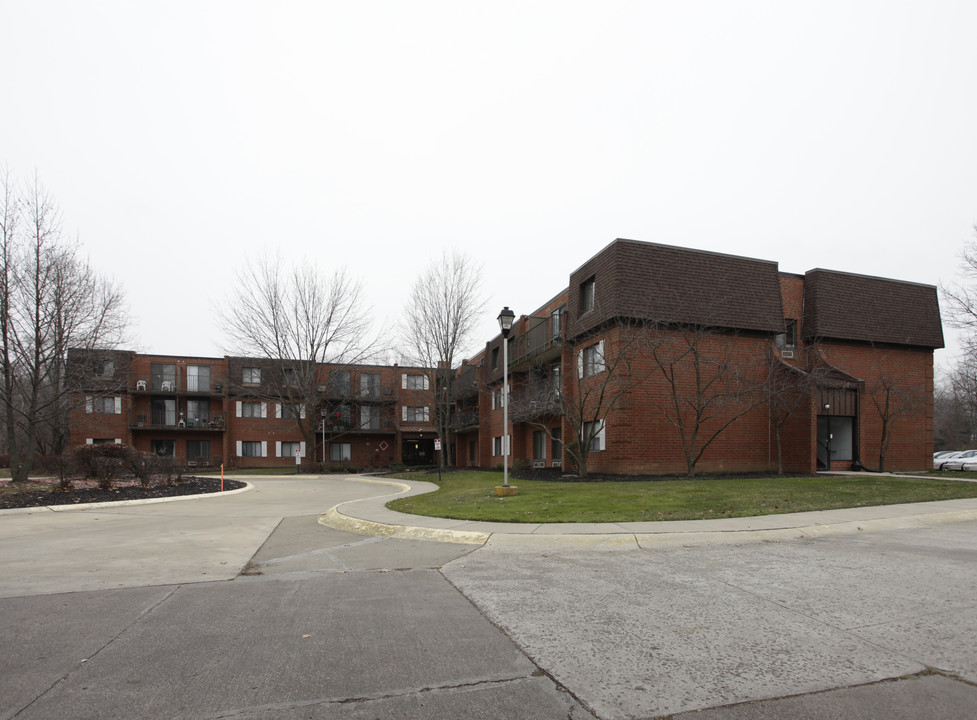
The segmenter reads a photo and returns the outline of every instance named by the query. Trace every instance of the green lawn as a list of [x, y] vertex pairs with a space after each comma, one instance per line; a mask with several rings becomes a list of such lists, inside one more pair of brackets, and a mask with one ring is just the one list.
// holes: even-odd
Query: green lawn
[[[562, 482], [510, 480], [510, 484], [519, 486], [519, 495], [501, 498], [493, 494], [494, 486], [502, 484], [502, 473], [483, 471], [444, 473], [439, 490], [433, 493], [395, 500], [388, 504], [391, 509], [414, 514], [461, 519], [506, 522], [617, 522], [724, 518], [977, 497], [977, 484], [918, 478], [896, 478], [868, 474], [849, 477], [832, 476], [743, 478], [723, 477], [701, 477], [693, 480], [681, 479], [593, 482]], [[406, 479], [437, 481], [437, 475], [402, 475]]]

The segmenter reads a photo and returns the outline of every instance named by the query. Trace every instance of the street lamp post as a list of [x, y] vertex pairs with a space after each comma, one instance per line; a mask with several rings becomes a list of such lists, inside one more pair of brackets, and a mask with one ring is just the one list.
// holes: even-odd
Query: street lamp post
[[503, 437], [502, 437], [504, 465], [504, 480], [503, 487], [508, 488], [509, 435], [508, 416], [509, 395], [508, 386], [508, 359], [507, 354], [508, 338], [515, 316], [508, 306], [505, 306], [498, 316], [499, 323], [503, 338], [503, 370], [504, 374], [503, 385]]

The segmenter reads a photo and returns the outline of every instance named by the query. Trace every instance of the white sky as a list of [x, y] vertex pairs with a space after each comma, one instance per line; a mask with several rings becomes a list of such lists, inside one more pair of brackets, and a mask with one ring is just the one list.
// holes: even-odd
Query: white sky
[[137, 351], [221, 356], [227, 346], [213, 313], [244, 261], [268, 250], [330, 268], [343, 263], [365, 281], [378, 321], [396, 322], [411, 281], [444, 249], [462, 249], [483, 263], [487, 306], [482, 342], [498, 332], [495, 317], [503, 305], [528, 314], [566, 286], [569, 273], [617, 236], [774, 260], [787, 273], [821, 267], [928, 283], [950, 282], [977, 215], [977, 2], [909, 2], [512, 2], [136, 2], [0, 0], [2, 91], [0, 102], [0, 162], [21, 179], [36, 171], [63, 211], [65, 233], [79, 237], [94, 263], [125, 286], [136, 323]]

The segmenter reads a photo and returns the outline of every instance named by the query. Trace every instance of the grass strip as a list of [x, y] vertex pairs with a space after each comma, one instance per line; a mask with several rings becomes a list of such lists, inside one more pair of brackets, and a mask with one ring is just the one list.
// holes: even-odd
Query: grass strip
[[[701, 477], [691, 480], [683, 478], [625, 481], [577, 482], [526, 480], [509, 480], [520, 489], [518, 495], [500, 498], [493, 495], [494, 487], [501, 484], [501, 473], [488, 471], [457, 471], [444, 474], [438, 492], [393, 500], [387, 506], [396, 511], [429, 516], [469, 520], [534, 523], [667, 521], [740, 517], [977, 497], [977, 483], [921, 478], [904, 478], [866, 474], [848, 477], [832, 476], [783, 477]], [[437, 475], [402, 475], [406, 479], [437, 481]]]

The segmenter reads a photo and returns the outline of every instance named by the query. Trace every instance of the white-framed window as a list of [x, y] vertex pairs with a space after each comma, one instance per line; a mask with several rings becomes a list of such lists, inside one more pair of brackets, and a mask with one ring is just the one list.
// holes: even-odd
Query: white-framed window
[[267, 457], [267, 441], [237, 441], [237, 455], [240, 457]]
[[341, 442], [331, 442], [329, 449], [329, 459], [333, 462], [351, 462], [351, 443]]
[[260, 385], [261, 381], [261, 368], [245, 367], [242, 371], [242, 384], [247, 385]]
[[589, 452], [596, 452], [602, 451], [606, 448], [605, 439], [606, 424], [604, 420], [600, 420], [593, 422], [585, 422], [583, 426], [582, 435], [582, 441], [587, 442], [589, 438]]
[[428, 376], [424, 374], [406, 374], [402, 374], [402, 389], [409, 390], [428, 390], [430, 386], [430, 381]]
[[405, 422], [428, 422], [430, 415], [428, 406], [416, 407], [402, 406], [402, 420]]
[[502, 387], [495, 389], [492, 393], [492, 410], [499, 409], [504, 407], [505, 394]]
[[[504, 455], [503, 438], [502, 436], [497, 436], [493, 438], [493, 457], [500, 457]], [[511, 442], [511, 437], [506, 435], [506, 445], [509, 445]]]
[[276, 456], [283, 458], [295, 458], [297, 451], [300, 457], [305, 457], [305, 450], [306, 446], [305, 442], [286, 441], [282, 442], [276, 442]]
[[298, 408], [298, 414], [296, 414], [296, 409], [294, 405], [279, 403], [275, 403], [275, 417], [278, 419], [285, 419], [289, 420], [304, 419], [306, 418], [306, 411], [304, 405]]
[[590, 377], [604, 371], [606, 367], [604, 351], [604, 341], [602, 340], [581, 350], [578, 352], [578, 377], [583, 378]]
[[797, 326], [797, 321], [794, 319], [785, 319], [785, 332], [777, 335], [776, 339], [778, 347], [782, 349], [791, 349], [796, 346]]
[[122, 399], [119, 395], [112, 397], [86, 397], [86, 413], [103, 414], [121, 414], [122, 410]]
[[256, 401], [236, 401], [236, 416], [243, 418], [267, 418], [267, 403]]

